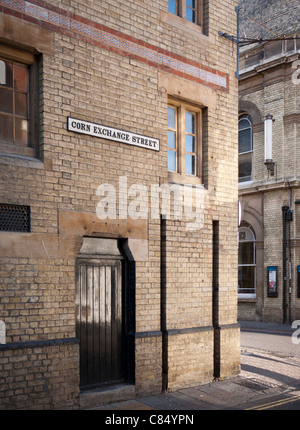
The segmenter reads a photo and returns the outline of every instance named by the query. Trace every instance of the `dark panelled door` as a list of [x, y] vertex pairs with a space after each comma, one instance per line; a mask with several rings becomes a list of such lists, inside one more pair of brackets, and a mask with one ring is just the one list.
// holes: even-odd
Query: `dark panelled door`
[[76, 324], [76, 329], [80, 344], [80, 384], [82, 388], [118, 382], [124, 380], [124, 370], [126, 366], [122, 352], [123, 338], [122, 307], [122, 262], [118, 260], [93, 260], [83, 259], [78, 261], [77, 270]]

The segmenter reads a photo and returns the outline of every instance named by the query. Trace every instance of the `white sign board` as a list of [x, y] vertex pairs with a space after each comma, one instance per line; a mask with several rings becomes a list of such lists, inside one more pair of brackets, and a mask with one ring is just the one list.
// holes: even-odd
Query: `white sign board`
[[115, 141], [148, 149], [159, 151], [160, 149], [160, 143], [159, 139], [152, 138], [145, 136], [133, 133], [110, 127], [90, 122], [72, 118], [73, 117], [68, 117], [67, 127], [69, 131], [71, 131], [104, 139], [109, 140]]

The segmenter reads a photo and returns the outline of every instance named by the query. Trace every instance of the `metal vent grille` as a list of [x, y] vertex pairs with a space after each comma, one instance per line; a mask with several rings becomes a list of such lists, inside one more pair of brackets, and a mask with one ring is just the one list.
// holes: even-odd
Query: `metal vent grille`
[[28, 206], [13, 205], [7, 204], [0, 204], [0, 231], [23, 232], [30, 232], [30, 207]]

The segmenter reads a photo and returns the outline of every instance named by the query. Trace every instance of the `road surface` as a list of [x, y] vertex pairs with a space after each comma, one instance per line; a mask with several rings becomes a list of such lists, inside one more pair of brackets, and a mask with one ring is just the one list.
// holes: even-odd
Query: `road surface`
[[[259, 399], [243, 408], [249, 410], [300, 410], [300, 321], [294, 322], [293, 326], [288, 324], [283, 325], [249, 322], [245, 322], [241, 321], [241, 354], [243, 355], [242, 364], [242, 373], [245, 375], [275, 387], [282, 384], [278, 391], [274, 388], [274, 396]], [[249, 362], [246, 360], [249, 355]]]
[[295, 323], [294, 326], [298, 328], [292, 328], [291, 325], [284, 325], [249, 322], [244, 322], [240, 322], [241, 328], [241, 347], [244, 348], [249, 347], [276, 353], [281, 353], [289, 356], [300, 357], [300, 320], [299, 325]]

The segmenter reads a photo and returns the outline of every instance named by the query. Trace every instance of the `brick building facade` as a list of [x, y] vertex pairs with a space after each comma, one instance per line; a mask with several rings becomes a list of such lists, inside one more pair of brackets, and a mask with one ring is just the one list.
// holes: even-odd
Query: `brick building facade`
[[[299, 1], [285, 2], [275, 1], [240, 1], [241, 19], [240, 36], [248, 38], [262, 38], [263, 42], [246, 46], [241, 49], [240, 59], [239, 102], [239, 162], [240, 166], [239, 179], [239, 193], [242, 210], [240, 233], [239, 283], [239, 318], [270, 322], [289, 323], [300, 318], [299, 266], [300, 262], [299, 238], [300, 212], [299, 166], [297, 162], [299, 158], [300, 136], [300, 93], [299, 66], [300, 44]], [[265, 146], [265, 120], [268, 115], [272, 115], [272, 152], [271, 163], [266, 163]]]
[[[0, 92], [1, 149], [0, 316], [2, 331], [0, 350], [0, 409], [74, 408], [91, 405], [91, 389], [97, 402], [108, 401], [113, 391], [121, 399], [202, 384], [217, 377], [226, 378], [239, 372], [239, 328], [237, 324], [237, 222], [238, 202], [237, 109], [238, 87], [235, 75], [236, 46], [218, 36], [218, 30], [236, 32], [235, 1], [128, 1], [25, 1], [0, 0]], [[171, 184], [175, 195], [167, 206]], [[177, 212], [184, 195], [184, 210]], [[180, 195], [174, 207], [176, 191]]]

